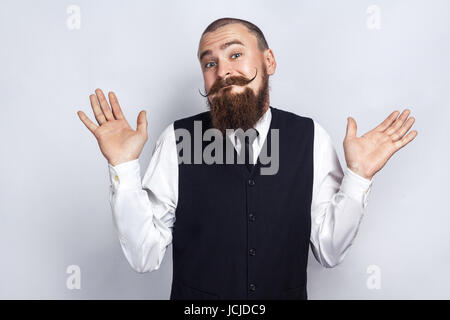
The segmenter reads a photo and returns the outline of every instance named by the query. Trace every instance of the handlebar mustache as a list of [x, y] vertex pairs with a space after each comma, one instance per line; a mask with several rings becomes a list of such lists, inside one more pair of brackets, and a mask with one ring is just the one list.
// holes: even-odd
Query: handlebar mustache
[[250, 79], [246, 79], [245, 77], [238, 76], [240, 77], [231, 77], [224, 80], [220, 80], [214, 84], [211, 88], [209, 93], [204, 94], [199, 90], [200, 95], [204, 96], [202, 97], [207, 97], [219, 91], [220, 89], [229, 85], [241, 85], [239, 86], [245, 85], [249, 83], [255, 79], [257, 75], [257, 70], [255, 67], [256, 71], [256, 72], [255, 76]]

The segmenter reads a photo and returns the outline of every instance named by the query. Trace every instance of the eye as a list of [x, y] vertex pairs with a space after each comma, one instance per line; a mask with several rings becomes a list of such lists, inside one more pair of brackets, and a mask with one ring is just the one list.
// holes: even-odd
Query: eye
[[232, 55], [232, 57], [238, 55], [242, 56], [241, 55], [243, 54], [239, 53], [236, 53]]
[[210, 62], [204, 65], [206, 66], [203, 67], [207, 68], [211, 67], [209, 65], [212, 63], [214, 64], [215, 62]]

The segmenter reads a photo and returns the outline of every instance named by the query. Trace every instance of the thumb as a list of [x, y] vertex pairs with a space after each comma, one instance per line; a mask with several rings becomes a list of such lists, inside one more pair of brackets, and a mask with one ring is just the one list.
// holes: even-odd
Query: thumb
[[350, 138], [355, 137], [356, 137], [357, 131], [357, 125], [355, 119], [351, 117], [348, 117], [347, 120], [346, 136]]
[[146, 117], [146, 112], [147, 111], [143, 110], [139, 113], [137, 120], [137, 131], [141, 134], [147, 134], [147, 130], [148, 124]]

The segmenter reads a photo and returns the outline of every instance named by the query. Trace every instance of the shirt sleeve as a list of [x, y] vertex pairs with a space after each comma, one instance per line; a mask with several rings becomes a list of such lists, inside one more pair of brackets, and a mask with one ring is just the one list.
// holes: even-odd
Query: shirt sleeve
[[347, 168], [343, 171], [331, 139], [329, 135], [321, 125], [314, 121], [314, 171], [313, 194], [311, 208], [311, 247], [316, 260], [325, 267], [330, 268], [340, 264], [347, 253], [355, 238], [367, 205], [367, 201], [374, 179], [369, 180], [359, 175]]
[[122, 250], [132, 268], [139, 273], [147, 272], [159, 269], [167, 247], [172, 243], [172, 231], [175, 220], [175, 213], [178, 197], [178, 161], [173, 123], [162, 132], [157, 141], [149, 164], [142, 180], [141, 179], [139, 159], [130, 161], [114, 166], [108, 163], [110, 179], [110, 203], [112, 211], [114, 224], [117, 231]]

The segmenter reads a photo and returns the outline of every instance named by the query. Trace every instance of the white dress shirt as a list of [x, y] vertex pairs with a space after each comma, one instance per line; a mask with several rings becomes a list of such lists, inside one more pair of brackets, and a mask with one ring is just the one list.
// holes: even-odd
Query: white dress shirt
[[[176, 210], [178, 198], [178, 159], [174, 127], [172, 122], [162, 133], [157, 141], [148, 168], [141, 180], [139, 158], [113, 166], [108, 163], [111, 184], [110, 189], [110, 201], [115, 225], [123, 252], [132, 268], [140, 273], [147, 272], [159, 269], [167, 247], [172, 243], [172, 229], [176, 220]], [[334, 267], [342, 261], [355, 238], [367, 204], [367, 200], [373, 181], [360, 176], [347, 168], [344, 173], [330, 137], [323, 127], [314, 120], [313, 175], [313, 192], [311, 208], [311, 229], [310, 242], [313, 253], [318, 262], [325, 267]], [[252, 144], [253, 152], [253, 163], [255, 163], [268, 133], [272, 116], [270, 107], [254, 126], [259, 134]], [[228, 135], [239, 154], [240, 151], [240, 140], [234, 138], [234, 132]]]

